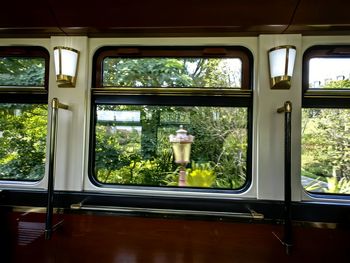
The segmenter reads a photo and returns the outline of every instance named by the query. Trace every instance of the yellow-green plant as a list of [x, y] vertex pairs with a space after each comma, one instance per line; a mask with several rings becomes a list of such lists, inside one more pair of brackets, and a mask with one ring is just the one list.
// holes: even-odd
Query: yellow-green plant
[[178, 186], [179, 174], [179, 168], [180, 170], [179, 166], [175, 171], [167, 173], [167, 176], [166, 174], [165, 178], [162, 183], [168, 186]]
[[338, 181], [337, 177], [329, 177], [331, 178], [327, 178], [327, 189], [324, 189], [326, 193], [333, 193], [346, 194], [350, 194], [350, 180], [344, 177], [342, 178]]
[[321, 183], [318, 179], [317, 177], [316, 182], [312, 183], [305, 187], [306, 190], [311, 192], [315, 190], [322, 189], [323, 193], [343, 194], [350, 194], [350, 180], [344, 177], [339, 180], [338, 179], [337, 177], [333, 176], [331, 177], [327, 177], [327, 187], [322, 188]]
[[192, 169], [188, 172], [187, 179], [186, 184], [187, 182], [187, 186], [198, 187], [211, 187], [214, 183], [216, 179], [216, 176], [213, 169], [211, 167], [209, 163], [202, 164], [198, 164], [192, 163]]
[[316, 177], [318, 178], [314, 178], [316, 179], [307, 185], [303, 187], [306, 189], [304, 190], [311, 192], [315, 191], [316, 189], [316, 191], [320, 189], [322, 189], [321, 183], [323, 182], [320, 181], [320, 177]]

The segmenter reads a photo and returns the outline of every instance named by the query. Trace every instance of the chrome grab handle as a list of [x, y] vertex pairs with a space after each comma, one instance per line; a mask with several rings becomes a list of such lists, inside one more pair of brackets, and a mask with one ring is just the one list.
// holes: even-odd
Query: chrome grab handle
[[53, 98], [51, 104], [51, 114], [50, 118], [51, 122], [49, 142], [49, 154], [48, 179], [47, 202], [46, 222], [45, 227], [45, 239], [47, 240], [51, 239], [53, 228], [52, 221], [53, 209], [54, 187], [54, 183], [55, 161], [56, 143], [57, 137], [58, 115], [58, 110], [63, 109], [68, 110], [68, 105], [63, 104], [59, 102], [58, 98]]

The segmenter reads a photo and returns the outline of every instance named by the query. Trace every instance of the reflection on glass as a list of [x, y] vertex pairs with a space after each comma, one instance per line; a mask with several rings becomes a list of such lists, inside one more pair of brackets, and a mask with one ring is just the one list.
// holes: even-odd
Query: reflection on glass
[[175, 134], [181, 124], [192, 135], [196, 138], [191, 150], [191, 163], [187, 165], [188, 187], [200, 187], [230, 189], [237, 189], [244, 185], [246, 178], [247, 146], [247, 108], [218, 107], [173, 106], [123, 105], [116, 106], [112, 105], [97, 105], [97, 112], [95, 155], [95, 177], [100, 183], [154, 186], [178, 186], [178, 166], [174, 163], [171, 143], [169, 141], [169, 134]]
[[309, 62], [309, 88], [314, 89], [318, 88], [331, 89], [350, 89], [350, 58], [312, 58]]
[[303, 186], [307, 191], [324, 193], [341, 194], [350, 194], [350, 109], [323, 109], [313, 108], [311, 109], [303, 109], [302, 114], [302, 182]]

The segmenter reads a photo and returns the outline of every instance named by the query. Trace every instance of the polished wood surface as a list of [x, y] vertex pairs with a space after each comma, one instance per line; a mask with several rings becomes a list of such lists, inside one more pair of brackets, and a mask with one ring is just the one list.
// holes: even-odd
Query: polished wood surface
[[263, 34], [299, 33], [306, 34], [350, 34], [350, 23], [349, 16], [350, 2], [343, 0], [283, 0], [255, 0], [237, 1], [219, 0], [215, 1], [207, 0], [191, 0], [166, 1], [156, 0], [147, 1], [139, 0], [108, 0], [104, 1], [62, 0], [58, 1], [50, 0], [27, 1], [21, 0], [13, 1], [3, 0], [0, 12], [0, 37], [17, 36], [25, 37], [34, 36], [69, 35], [110, 36], [152, 36], [217, 35], [243, 35], [247, 36]]
[[321, 229], [301, 226], [293, 228], [294, 240], [294, 247], [291, 255], [287, 256], [283, 246], [273, 233], [282, 236], [282, 226], [273, 224], [240, 223], [217, 221], [188, 220], [157, 218], [134, 217], [118, 215], [73, 214], [55, 215], [55, 222], [64, 219], [64, 223], [55, 231], [51, 240], [44, 240], [42, 231], [45, 214], [31, 213], [12, 213], [8, 214], [11, 222], [11, 236], [15, 236], [12, 241], [12, 262], [38, 263], [43, 262], [101, 262], [105, 263], [114, 262], [243, 262], [348, 262], [348, 252], [350, 248], [349, 236], [349, 230], [331, 229]]

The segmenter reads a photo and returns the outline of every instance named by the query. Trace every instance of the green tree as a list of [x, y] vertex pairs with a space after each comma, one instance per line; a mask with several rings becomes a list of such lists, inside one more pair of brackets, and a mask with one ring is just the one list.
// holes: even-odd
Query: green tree
[[346, 177], [350, 180], [350, 169], [349, 165], [350, 161], [350, 136], [349, 132], [350, 128], [350, 110], [346, 109], [303, 109], [303, 133], [302, 137], [303, 153], [303, 169], [315, 174], [315, 176], [320, 176], [329, 177], [335, 174], [339, 178]]
[[[326, 182], [343, 182], [350, 179], [350, 110], [338, 108], [310, 108], [303, 109], [302, 116], [302, 175]], [[349, 80], [340, 80], [338, 81], [332, 81], [323, 88], [335, 89], [349, 88]], [[333, 187], [329, 189], [337, 189]], [[333, 191], [328, 189], [327, 191]]]
[[128, 87], [223, 87], [240, 88], [240, 69], [233, 69], [231, 65], [232, 59], [198, 58], [140, 58], [136, 59], [116, 58], [106, 58], [103, 63], [103, 86]]
[[41, 58], [31, 58], [9, 57], [0, 58], [0, 86], [40, 86], [40, 87], [44, 86], [45, 76], [45, 59]]
[[47, 105], [11, 104], [0, 104], [0, 179], [19, 180], [38, 180], [42, 178], [44, 174], [45, 164], [46, 135], [47, 127]]

